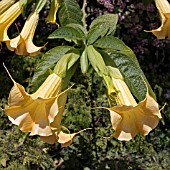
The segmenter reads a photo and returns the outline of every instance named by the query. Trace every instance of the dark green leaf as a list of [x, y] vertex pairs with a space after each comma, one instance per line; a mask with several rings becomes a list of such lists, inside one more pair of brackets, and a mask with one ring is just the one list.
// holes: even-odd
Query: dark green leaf
[[55, 63], [57, 63], [58, 60], [66, 53], [72, 48], [68, 46], [57, 46], [59, 47], [54, 47], [54, 48], [45, 53], [41, 61], [37, 67], [34, 74], [31, 84], [33, 91], [37, 90], [37, 89], [43, 82], [49, 74], [50, 69], [54, 67]]
[[77, 29], [70, 26], [64, 26], [62, 27], [61, 27], [54, 31], [48, 38], [50, 39], [63, 38], [68, 41], [72, 41], [81, 40], [85, 39], [85, 36], [82, 30], [81, 29]]
[[90, 26], [90, 30], [89, 30], [87, 38], [88, 40], [88, 44], [90, 44], [94, 43], [97, 39], [106, 35], [108, 35], [112, 33], [116, 30], [116, 25], [118, 20], [118, 16], [115, 14], [107, 14], [100, 16], [93, 21]]
[[58, 15], [59, 19], [59, 22], [61, 26], [64, 26], [71, 23], [81, 24], [82, 26], [82, 12], [76, 0], [62, 0], [61, 5], [59, 9]]
[[138, 63], [138, 62], [134, 53], [131, 49], [132, 48], [130, 48], [127, 46], [126, 45], [123, 41], [116, 37], [111, 36], [108, 36], [101, 38], [94, 43], [94, 46], [104, 49], [111, 49], [119, 52], [126, 55], [131, 56], [134, 60], [135, 61]]
[[133, 95], [140, 101], [141, 101], [145, 98], [147, 89], [146, 87], [146, 83], [147, 83], [150, 95], [155, 98], [155, 95], [150, 86], [143, 72], [140, 67], [133, 58], [127, 55], [120, 53], [114, 51], [114, 50], [109, 49], [104, 51], [107, 53], [105, 53], [101, 51], [103, 58], [107, 66], [108, 65], [113, 66], [119, 69], [122, 74], [124, 77], [125, 81], [127, 84]]
[[79, 24], [71, 23], [67, 25], [67, 26], [75, 28], [78, 32], [80, 32], [81, 35], [82, 33], [83, 32], [84, 37], [87, 33], [87, 30], [81, 25]]

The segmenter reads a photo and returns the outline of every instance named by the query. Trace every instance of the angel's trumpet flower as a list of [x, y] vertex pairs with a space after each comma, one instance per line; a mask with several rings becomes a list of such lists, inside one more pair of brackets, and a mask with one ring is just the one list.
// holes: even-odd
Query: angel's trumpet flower
[[61, 78], [59, 77], [54, 73], [50, 75], [49, 75], [42, 85], [39, 88], [36, 92], [32, 94], [28, 94], [25, 90], [24, 87], [17, 83], [11, 78], [14, 84], [14, 85], [9, 95], [8, 104], [4, 109], [9, 118], [13, 124], [18, 125], [21, 131], [26, 132], [31, 132], [30, 135], [32, 135], [49, 136], [53, 134], [53, 131], [50, 125], [52, 123], [53, 123], [56, 117], [59, 113], [60, 108], [65, 107], [60, 105], [59, 104], [59, 97], [66, 94], [64, 93], [66, 92], [60, 93], [61, 83]]
[[145, 99], [137, 104], [128, 87], [125, 82], [121, 79], [117, 79], [113, 78], [112, 79], [113, 84], [117, 91], [117, 96], [116, 94], [115, 98], [117, 105], [107, 109], [111, 111], [110, 112], [112, 126], [115, 131], [113, 134], [114, 137], [120, 140], [125, 141], [129, 141], [134, 137], [140, 132], [143, 136], [147, 135], [150, 131], [156, 127], [158, 123], [161, 116], [159, 109], [158, 104], [147, 92], [146, 95]]
[[168, 1], [166, 0], [155, 0], [156, 6], [159, 12], [161, 19], [162, 24], [161, 25], [159, 28], [149, 31], [145, 31], [147, 32], [151, 32], [159, 39], [165, 39], [166, 37], [170, 38], [170, 5]]
[[31, 13], [26, 21], [24, 26], [21, 32], [17, 37], [10, 40], [6, 41], [7, 48], [12, 51], [16, 51], [14, 52], [18, 55], [27, 55], [34, 56], [38, 54], [39, 52], [44, 46], [40, 47], [38, 47], [34, 45], [33, 40], [34, 35], [38, 22], [39, 18], [39, 14], [36, 12], [32, 12], [34, 13]]
[[52, 0], [51, 3], [50, 10], [48, 15], [46, 19], [46, 22], [49, 23], [56, 24], [56, 14], [58, 10], [59, 6], [59, 0]]

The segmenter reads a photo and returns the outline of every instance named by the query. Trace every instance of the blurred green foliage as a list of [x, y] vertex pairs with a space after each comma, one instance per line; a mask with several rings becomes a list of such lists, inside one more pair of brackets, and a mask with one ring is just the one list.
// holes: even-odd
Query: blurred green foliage
[[[120, 14], [118, 29], [116, 34], [128, 45], [134, 50], [143, 69], [150, 83], [155, 91], [160, 107], [166, 102], [168, 103], [162, 111], [163, 118], [160, 122], [158, 127], [152, 131], [146, 138], [138, 135], [132, 140], [128, 142], [122, 142], [110, 137], [113, 131], [111, 127], [109, 113], [108, 111], [100, 108], [95, 108], [100, 106], [104, 107], [108, 107], [107, 97], [105, 94], [105, 88], [100, 78], [90, 69], [88, 73], [84, 74], [80, 74], [80, 68], [77, 69], [76, 73], [71, 80], [71, 85], [74, 81], [75, 84], [69, 92], [68, 99], [62, 122], [64, 126], [68, 127], [71, 132], [75, 132], [85, 128], [90, 127], [91, 129], [81, 133], [74, 138], [74, 142], [68, 148], [63, 148], [57, 143], [53, 145], [46, 144], [40, 141], [36, 136], [32, 137], [27, 134], [20, 131], [16, 126], [12, 125], [3, 111], [0, 111], [0, 170], [39, 170], [72, 169], [77, 170], [81, 169], [86, 170], [101, 170], [105, 169], [120, 170], [166, 170], [170, 169], [170, 86], [169, 75], [167, 71], [170, 67], [169, 63], [170, 57], [169, 44], [168, 40], [158, 40], [151, 34], [143, 32], [144, 29], [150, 30], [152, 25], [158, 26], [159, 18], [153, 2], [151, 6], [143, 6], [141, 1], [121, 1], [112, 3], [114, 7], [113, 11]], [[39, 56], [35, 57], [22, 57], [16, 56], [11, 52], [7, 51], [3, 45], [0, 54], [0, 107], [4, 107], [7, 102], [7, 97], [12, 86], [12, 82], [1, 64], [4, 62], [14, 79], [25, 87], [30, 91], [29, 83], [34, 72], [36, 66], [43, 53], [51, 48], [61, 42], [52, 42], [50, 46], [50, 39], [49, 43]], [[88, 1], [88, 23], [99, 14], [110, 11], [98, 1]], [[36, 32], [38, 38], [42, 36], [41, 42], [36, 37], [35, 41], [37, 44], [47, 42], [46, 38], [54, 28], [50, 26], [44, 32], [44, 24], [42, 20]], [[121, 17], [126, 17], [122, 21]], [[150, 9], [152, 6], [153, 10]]]

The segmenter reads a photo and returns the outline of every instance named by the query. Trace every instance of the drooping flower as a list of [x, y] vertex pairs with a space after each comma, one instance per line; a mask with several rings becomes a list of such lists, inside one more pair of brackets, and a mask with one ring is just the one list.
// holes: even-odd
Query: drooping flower
[[170, 5], [168, 1], [166, 0], [155, 0], [156, 6], [158, 10], [162, 21], [161, 21], [162, 23], [160, 27], [156, 29], [149, 31], [145, 31], [147, 32], [151, 32], [159, 39], [165, 39], [166, 37], [170, 38]]
[[10, 93], [8, 101], [8, 106], [5, 107], [5, 111], [12, 123], [19, 126], [20, 130], [24, 132], [31, 132], [30, 135], [32, 135], [49, 136], [53, 134], [53, 131], [50, 125], [52, 123], [53, 123], [56, 117], [59, 113], [59, 111], [63, 106], [59, 105], [59, 99], [63, 94], [65, 97], [65, 92], [64, 92], [60, 94], [61, 86], [61, 78], [59, 77], [54, 73], [50, 75], [49, 75], [42, 85], [39, 88], [36, 92], [30, 95], [25, 91], [24, 87], [17, 83], [11, 78], [14, 84], [14, 85]]
[[34, 45], [33, 40], [34, 35], [38, 22], [39, 18], [39, 14], [36, 12], [32, 12], [34, 13], [31, 13], [26, 21], [24, 26], [20, 34], [15, 38], [6, 41], [7, 48], [12, 51], [16, 51], [14, 52], [18, 55], [27, 55], [34, 56], [38, 54], [39, 52], [44, 46], [38, 47]]
[[21, 11], [20, 7], [19, 2], [17, 2], [14, 4], [4, 12], [0, 15], [0, 42], [7, 41], [9, 40], [9, 38], [7, 34], [7, 31], [10, 26], [17, 18], [21, 13]]
[[56, 24], [56, 14], [58, 10], [59, 6], [59, 0], [52, 0], [51, 2], [50, 9], [49, 13], [46, 19], [46, 22], [49, 23]]
[[161, 120], [161, 115], [159, 109], [159, 107], [157, 103], [147, 92], [146, 97], [145, 99], [137, 104], [128, 87], [125, 82], [121, 79], [118, 79], [112, 78], [112, 81], [114, 86], [117, 90], [118, 91], [117, 95], [115, 99], [117, 103], [117, 105], [107, 109], [111, 111], [110, 112], [112, 126], [115, 131], [113, 134], [114, 137], [120, 140], [125, 141], [129, 141], [139, 133], [140, 133], [145, 136], [153, 129], [157, 126], [160, 118]]

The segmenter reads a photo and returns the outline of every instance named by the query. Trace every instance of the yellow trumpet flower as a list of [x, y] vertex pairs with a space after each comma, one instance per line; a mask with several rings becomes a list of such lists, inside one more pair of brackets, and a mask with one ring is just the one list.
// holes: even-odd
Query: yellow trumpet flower
[[27, 55], [34, 56], [38, 54], [39, 52], [44, 46], [40, 47], [35, 46], [33, 43], [33, 38], [38, 22], [39, 18], [39, 14], [35, 12], [34, 12], [32, 13], [31, 13], [26, 21], [26, 22], [20, 34], [15, 38], [6, 41], [7, 48], [12, 51], [16, 51], [14, 52], [18, 55]]
[[4, 12], [11, 6], [15, 3], [16, 0], [3, 0], [1, 1], [0, 2], [0, 15]]
[[19, 2], [17, 2], [14, 4], [8, 9], [0, 15], [0, 42], [9, 40], [9, 38], [7, 34], [7, 31], [10, 26], [17, 18], [21, 13], [21, 11], [20, 7]]
[[112, 78], [113, 86], [117, 89], [118, 93], [115, 99], [118, 105], [110, 108], [109, 107], [110, 113], [112, 126], [115, 131], [113, 134], [114, 137], [120, 140], [125, 141], [129, 141], [134, 137], [140, 132], [143, 136], [147, 135], [150, 131], [156, 127], [158, 123], [161, 118], [161, 116], [157, 102], [147, 93], [145, 99], [137, 104], [125, 82], [121, 79], [118, 79]]
[[159, 28], [149, 31], [145, 31], [147, 32], [151, 32], [159, 39], [165, 39], [166, 37], [170, 38], [170, 5], [168, 1], [166, 0], [155, 0], [156, 6], [159, 12], [162, 22], [161, 26]]
[[59, 0], [52, 0], [51, 3], [50, 10], [48, 15], [46, 19], [46, 22], [49, 23], [56, 24], [56, 14], [58, 10], [59, 6]]
[[[58, 116], [60, 109], [64, 109], [62, 108], [65, 107], [60, 104], [62, 102], [58, 100], [61, 99], [63, 94], [65, 96], [65, 92], [61, 93], [60, 94], [61, 86], [61, 78], [54, 73], [50, 75], [49, 75], [42, 85], [39, 88], [36, 92], [30, 95], [25, 91], [24, 87], [14, 81], [11, 76], [10, 76], [14, 84], [14, 85], [9, 95], [8, 102], [8, 106], [5, 106], [5, 111], [8, 116], [9, 120], [14, 124], [19, 126], [20, 130], [24, 132], [31, 132], [30, 135], [34, 135], [47, 136], [53, 135], [53, 131], [50, 124], [53, 123], [56, 117], [60, 117], [59, 118], [61, 121], [60, 116]], [[64, 97], [65, 101], [67, 99]]]

